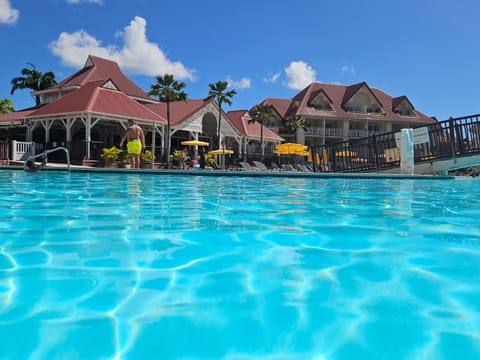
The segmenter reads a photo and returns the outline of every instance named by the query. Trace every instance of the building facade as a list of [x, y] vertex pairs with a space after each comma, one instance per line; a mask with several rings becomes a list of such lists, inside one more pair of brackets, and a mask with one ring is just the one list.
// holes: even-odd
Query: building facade
[[[379, 89], [369, 87], [364, 81], [350, 86], [318, 83], [312, 83], [291, 99], [266, 99], [263, 103], [271, 106], [275, 111], [275, 119], [271, 127], [283, 138], [288, 142], [296, 142], [311, 146], [317, 146], [399, 130], [403, 128], [414, 128], [437, 122], [434, 118], [429, 117], [417, 110], [406, 96], [393, 97]], [[306, 128], [294, 130], [288, 126], [288, 119], [295, 116], [300, 116], [306, 120]]]

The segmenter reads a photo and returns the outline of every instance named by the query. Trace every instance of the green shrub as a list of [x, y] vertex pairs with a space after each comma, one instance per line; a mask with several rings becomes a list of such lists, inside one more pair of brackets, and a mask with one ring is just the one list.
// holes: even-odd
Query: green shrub
[[119, 158], [121, 152], [122, 154], [122, 150], [114, 146], [110, 147], [112, 148], [103, 148], [102, 150], [102, 154], [99, 156], [103, 159], [107, 161], [117, 161]]

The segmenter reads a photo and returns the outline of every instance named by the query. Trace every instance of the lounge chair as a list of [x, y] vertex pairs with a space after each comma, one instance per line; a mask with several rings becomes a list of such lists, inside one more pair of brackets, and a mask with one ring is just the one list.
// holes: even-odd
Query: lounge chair
[[252, 161], [256, 168], [257, 168], [261, 171], [268, 171], [268, 169], [265, 164], [259, 161]]
[[300, 171], [305, 172], [310, 172], [310, 170], [307, 166], [307, 165], [302, 164], [298, 164], [297, 167]]
[[281, 165], [284, 170], [287, 171], [296, 171], [294, 167], [292, 165], [288, 164], [283, 164]]
[[211, 160], [211, 164], [213, 168], [218, 170], [222, 170], [222, 168], [215, 160]]
[[279, 171], [283, 170], [282, 168], [278, 166], [275, 162], [271, 162], [271, 168], [275, 171]]
[[246, 162], [239, 162], [240, 166], [241, 166], [241, 170], [251, 171], [254, 170], [251, 166], [251, 165]]

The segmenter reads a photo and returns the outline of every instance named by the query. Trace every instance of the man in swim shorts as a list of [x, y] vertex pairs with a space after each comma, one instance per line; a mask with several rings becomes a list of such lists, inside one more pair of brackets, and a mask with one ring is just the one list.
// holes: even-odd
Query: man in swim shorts
[[132, 120], [130, 118], [128, 121], [128, 126], [124, 134], [121, 139], [120, 144], [120, 149], [123, 145], [126, 139], [127, 141], [127, 148], [130, 159], [131, 168], [140, 168], [140, 154], [143, 148], [145, 150], [145, 139], [143, 130]]

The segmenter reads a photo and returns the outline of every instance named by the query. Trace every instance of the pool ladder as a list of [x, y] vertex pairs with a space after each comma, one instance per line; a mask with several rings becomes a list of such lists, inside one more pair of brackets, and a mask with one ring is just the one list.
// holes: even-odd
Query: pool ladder
[[[33, 160], [37, 158], [46, 156], [47, 155], [56, 151], [61, 150], [65, 151], [68, 168], [68, 171], [70, 171], [70, 158], [68, 149], [67, 149], [64, 147], [59, 147], [49, 150], [47, 150], [43, 152], [31, 157]], [[25, 168], [26, 170], [28, 158], [24, 163], [24, 170]]]

